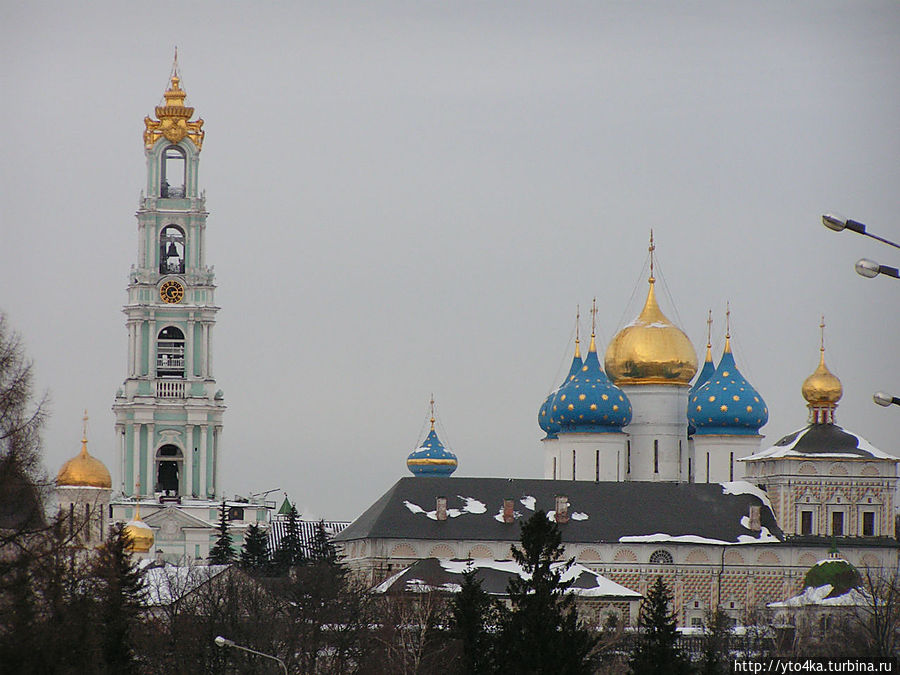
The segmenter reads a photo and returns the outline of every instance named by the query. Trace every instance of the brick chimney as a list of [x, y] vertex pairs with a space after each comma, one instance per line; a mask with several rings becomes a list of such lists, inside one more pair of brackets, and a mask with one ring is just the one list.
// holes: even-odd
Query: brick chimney
[[436, 517], [438, 521], [443, 521], [447, 520], [447, 498], [442, 496], [436, 497]]
[[751, 505], [749, 508], [749, 522], [748, 529], [755, 532], [761, 532], [761, 507], [757, 505]]
[[555, 501], [555, 519], [557, 523], [563, 524], [569, 522], [568, 503], [568, 497], [563, 495], [557, 495]]
[[514, 508], [514, 499], [503, 499], [503, 522], [508, 524], [509, 523], [513, 523], [515, 519]]

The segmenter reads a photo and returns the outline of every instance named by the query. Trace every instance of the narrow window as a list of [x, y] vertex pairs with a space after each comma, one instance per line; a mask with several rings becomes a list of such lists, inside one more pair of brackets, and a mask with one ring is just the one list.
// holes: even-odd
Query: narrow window
[[595, 482], [599, 482], [599, 468], [600, 452], [598, 448], [595, 452]]
[[812, 525], [813, 515], [812, 511], [805, 510], [801, 512], [801, 524], [800, 533], [804, 535], [808, 535], [812, 534], [813, 527]]
[[862, 532], [863, 536], [875, 536], [875, 512], [863, 512], [862, 527]]
[[729, 480], [734, 482], [734, 452], [729, 453], [730, 458], [729, 460], [730, 464], [729, 469]]
[[658, 439], [654, 439], [654, 473], [659, 473], [659, 448]]
[[572, 479], [575, 480], [576, 478], [576, 452], [574, 449], [572, 452]]
[[626, 448], [627, 452], [626, 457], [626, 474], [630, 475], [631, 467], [631, 448], [630, 439], [626, 443]]
[[555, 480], [557, 477], [557, 461], [556, 457], [552, 457], [552, 478]]
[[682, 442], [680, 439], [678, 442], [678, 463], [679, 471], [681, 470], [682, 464]]
[[179, 146], [169, 146], [163, 151], [161, 169], [160, 198], [183, 198], [185, 194], [185, 174], [186, 160], [184, 152]]
[[693, 482], [693, 476], [692, 459], [690, 456], [688, 459], [688, 482]]
[[832, 536], [842, 536], [844, 532], [843, 512], [839, 511], [832, 512]]
[[709, 483], [710, 481], [710, 454], [708, 451], [706, 454], [706, 482]]

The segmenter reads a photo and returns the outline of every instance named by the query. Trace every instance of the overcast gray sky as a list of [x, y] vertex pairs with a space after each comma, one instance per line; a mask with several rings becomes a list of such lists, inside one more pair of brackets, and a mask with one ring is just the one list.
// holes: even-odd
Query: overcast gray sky
[[826, 314], [827, 363], [845, 384], [837, 420], [883, 449], [900, 455], [900, 409], [873, 405], [873, 390], [900, 391], [898, 281], [857, 277], [852, 264], [862, 256], [897, 266], [900, 252], [847, 232], [835, 235], [820, 226], [820, 213], [833, 209], [867, 223], [873, 232], [900, 240], [900, 5], [894, 2], [808, 2], [360, 3], [4, 2], [0, 6], [0, 126], [4, 134], [0, 172], [0, 302], [35, 363], [37, 386], [51, 391], [53, 415], [44, 436], [50, 473], [78, 451], [83, 408], [90, 409], [90, 450], [117, 473], [111, 405], [125, 374], [126, 334], [122, 312], [128, 271], [137, 254], [135, 210], [145, 177], [141, 121], [161, 99], [177, 44], [184, 89], [207, 125], [199, 175], [209, 211], [207, 259], [218, 275], [215, 373], [227, 399], [223, 483], [227, 494], [286, 489], [308, 515], [351, 520], [407, 472], [404, 460], [424, 432], [430, 391], [436, 395], [441, 437], [459, 457], [459, 475], [538, 477], [543, 471], [536, 411], [569, 362], [576, 304], [598, 299], [600, 348], [638, 312], [645, 290], [648, 231], [654, 227], [663, 282], [662, 309], [688, 333], [702, 358], [708, 307], [714, 311], [714, 352], [723, 348], [725, 302], [730, 299], [737, 364], [770, 405], [765, 444], [806, 424], [807, 413], [799, 387], [817, 363], [819, 313]]

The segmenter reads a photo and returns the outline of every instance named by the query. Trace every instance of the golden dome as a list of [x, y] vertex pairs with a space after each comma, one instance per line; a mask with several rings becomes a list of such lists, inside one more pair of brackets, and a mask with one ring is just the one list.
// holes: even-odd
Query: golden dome
[[145, 553], [149, 552], [154, 542], [154, 536], [152, 528], [142, 521], [138, 513], [135, 517], [135, 520], [129, 521], [123, 529], [123, 532], [131, 539], [131, 544], [128, 548], [129, 552]]
[[181, 79], [179, 74], [176, 49], [174, 62], [169, 87], [164, 93], [164, 105], [156, 106], [155, 111], [157, 119], [145, 117], [144, 143], [147, 149], [151, 148], [160, 138], [164, 137], [171, 143], [176, 144], [186, 137], [192, 141], [198, 150], [202, 149], [202, 144], [205, 133], [202, 129], [204, 123], [202, 119], [191, 121], [194, 112], [194, 108], [185, 105], [186, 93], [181, 87]]
[[58, 486], [81, 486], [111, 489], [111, 479], [110, 474], [103, 462], [90, 455], [87, 450], [86, 427], [87, 418], [85, 414], [85, 429], [83, 434], [81, 451], [77, 456], [67, 461], [59, 471], [56, 482]]
[[802, 388], [803, 397], [810, 404], [835, 404], [842, 398], [842, 384], [838, 377], [831, 373], [825, 364], [823, 347], [820, 351], [820, 362], [814, 373], [805, 379]]
[[605, 356], [605, 371], [616, 385], [629, 384], [688, 384], [697, 371], [697, 357], [693, 346], [688, 337], [663, 314], [656, 300], [654, 288], [655, 282], [651, 269], [651, 274], [646, 302], [639, 316], [630, 324], [621, 330], [610, 343]]

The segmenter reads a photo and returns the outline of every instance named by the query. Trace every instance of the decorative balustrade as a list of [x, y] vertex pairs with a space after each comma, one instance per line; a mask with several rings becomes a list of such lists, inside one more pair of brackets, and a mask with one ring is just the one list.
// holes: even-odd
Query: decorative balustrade
[[181, 380], [157, 380], [155, 384], [156, 386], [156, 398], [184, 398], [185, 394], [185, 381]]

